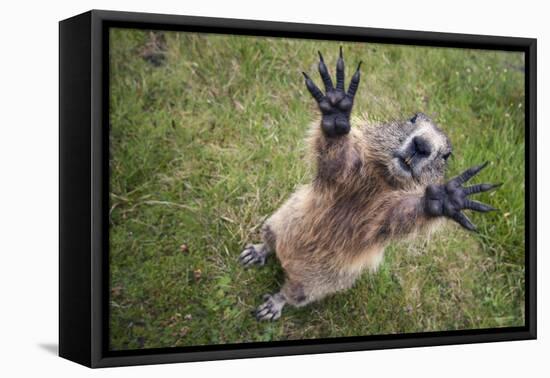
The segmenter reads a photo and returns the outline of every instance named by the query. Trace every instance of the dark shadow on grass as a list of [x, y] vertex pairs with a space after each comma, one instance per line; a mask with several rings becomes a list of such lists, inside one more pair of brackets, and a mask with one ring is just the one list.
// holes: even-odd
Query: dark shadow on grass
[[39, 347], [45, 351], [50, 353], [51, 354], [58, 355], [58, 344], [56, 343], [39, 343], [38, 346]]

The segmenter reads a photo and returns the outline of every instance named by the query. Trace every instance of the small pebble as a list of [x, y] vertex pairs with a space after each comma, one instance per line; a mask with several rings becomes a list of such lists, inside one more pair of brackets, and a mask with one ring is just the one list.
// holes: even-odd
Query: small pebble
[[199, 269], [197, 269], [193, 271], [194, 278], [196, 281], [200, 280], [200, 279], [202, 275], [202, 271]]
[[187, 327], [182, 327], [179, 332], [179, 336], [182, 337], [186, 336], [188, 334], [189, 330], [189, 328]]

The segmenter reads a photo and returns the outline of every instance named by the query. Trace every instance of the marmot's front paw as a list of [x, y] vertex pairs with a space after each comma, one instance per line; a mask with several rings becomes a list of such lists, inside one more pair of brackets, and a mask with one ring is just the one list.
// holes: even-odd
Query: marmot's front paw
[[319, 65], [319, 71], [327, 93], [324, 95], [307, 74], [303, 71], [306, 87], [317, 102], [322, 114], [321, 128], [327, 136], [332, 137], [348, 134], [350, 130], [350, 116], [354, 98], [356, 92], [360, 81], [360, 62], [356, 71], [351, 80], [347, 93], [345, 92], [344, 85], [345, 74], [344, 73], [344, 63], [342, 53], [342, 48], [340, 48], [340, 55], [337, 62], [336, 80], [336, 88], [334, 88], [332, 80], [320, 52], [319, 53], [320, 60]]
[[262, 321], [272, 321], [276, 320], [281, 317], [282, 309], [286, 302], [280, 293], [272, 295], [267, 294], [264, 297], [265, 302], [256, 309], [255, 315], [257, 320]]
[[502, 184], [480, 184], [467, 187], [461, 186], [485, 167], [489, 163], [484, 164], [470, 168], [458, 176], [452, 179], [443, 185], [431, 185], [426, 188], [425, 207], [427, 213], [432, 216], [445, 216], [451, 218], [465, 228], [471, 231], [476, 231], [475, 225], [470, 221], [466, 215], [461, 212], [464, 208], [480, 212], [486, 212], [496, 210], [492, 207], [483, 203], [475, 201], [469, 199], [468, 196], [474, 194], [487, 191], [500, 186]]

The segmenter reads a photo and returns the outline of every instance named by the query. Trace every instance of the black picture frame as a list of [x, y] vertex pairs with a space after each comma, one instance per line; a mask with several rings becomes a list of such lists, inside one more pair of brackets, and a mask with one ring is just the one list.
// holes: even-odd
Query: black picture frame
[[[62, 21], [59, 25], [59, 186], [60, 221], [59, 229], [59, 356], [90, 367], [101, 367], [304, 354], [486, 342], [536, 339], [536, 59], [536, 39], [335, 26], [122, 12], [94, 10]], [[397, 44], [516, 51], [525, 52], [525, 86], [526, 90], [525, 123], [526, 152], [525, 159], [526, 191], [525, 204], [526, 240], [525, 272], [526, 276], [525, 327], [418, 333], [414, 334], [367, 336], [325, 339], [119, 351], [108, 351], [108, 257], [109, 247], [107, 214], [109, 199], [108, 195], [109, 171], [108, 159], [109, 99], [108, 31], [110, 27], [117, 27], [264, 36], [274, 36], [346, 41], [360, 41]]]

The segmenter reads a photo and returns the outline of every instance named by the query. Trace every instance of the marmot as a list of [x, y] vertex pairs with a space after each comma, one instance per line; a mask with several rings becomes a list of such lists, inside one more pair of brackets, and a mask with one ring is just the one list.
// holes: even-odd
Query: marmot
[[447, 161], [452, 151], [451, 143], [445, 133], [425, 114], [419, 113], [406, 121], [375, 124], [365, 121], [362, 126], [351, 128], [350, 117], [355, 94], [360, 82], [360, 62], [351, 80], [347, 93], [344, 87], [344, 63], [341, 47], [336, 69], [335, 87], [320, 52], [319, 70], [325, 89], [325, 95], [304, 71], [305, 85], [317, 103], [322, 116], [321, 121], [311, 128], [308, 142], [316, 168], [316, 173], [311, 183], [299, 187], [290, 197], [262, 226], [263, 244], [248, 245], [240, 255], [239, 260], [244, 266], [263, 265], [270, 253], [275, 252], [285, 272], [286, 280], [279, 293], [264, 296], [265, 302], [257, 308], [255, 314], [258, 320], [277, 320], [284, 305], [302, 306], [336, 292], [349, 288], [365, 269], [375, 270], [382, 260], [385, 247], [390, 241], [404, 238], [434, 227], [444, 218], [450, 218], [472, 232], [476, 228], [461, 210], [468, 209], [483, 212], [494, 210], [491, 206], [469, 199], [469, 195], [490, 190], [500, 185], [480, 184], [466, 187], [462, 185], [485, 167], [487, 163], [473, 167], [447, 182], [443, 182]]

